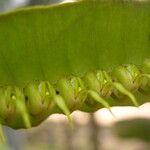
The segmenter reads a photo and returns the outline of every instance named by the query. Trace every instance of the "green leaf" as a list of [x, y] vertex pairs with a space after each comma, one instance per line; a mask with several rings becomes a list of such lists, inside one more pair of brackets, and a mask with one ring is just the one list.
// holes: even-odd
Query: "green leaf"
[[53, 6], [43, 6], [19, 9], [13, 12], [4, 13], [0, 15], [0, 85], [13, 84], [19, 86], [23, 86], [29, 82], [36, 80], [47, 80], [55, 83], [60, 77], [68, 75], [82, 75], [89, 70], [102, 69], [108, 70], [119, 64], [129, 63], [140, 64], [145, 58], [150, 57], [150, 2], [143, 2], [103, 1], [97, 1], [84, 1], [66, 4], [62, 4]]

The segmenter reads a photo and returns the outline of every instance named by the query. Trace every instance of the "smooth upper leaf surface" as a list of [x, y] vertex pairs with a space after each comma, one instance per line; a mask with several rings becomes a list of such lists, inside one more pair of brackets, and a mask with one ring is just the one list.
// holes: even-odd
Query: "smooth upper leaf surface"
[[150, 3], [130, 2], [115, 2], [109, 1], [105, 2], [95, 1], [85, 1], [46, 7], [45, 6], [21, 9], [13, 12], [0, 15], [0, 85], [11, 84], [22, 85], [35, 80], [49, 80], [54, 82], [59, 78], [65, 75], [83, 75], [87, 70], [103, 69], [108, 70], [119, 64], [130, 63], [140, 64], [146, 58], [150, 56]]

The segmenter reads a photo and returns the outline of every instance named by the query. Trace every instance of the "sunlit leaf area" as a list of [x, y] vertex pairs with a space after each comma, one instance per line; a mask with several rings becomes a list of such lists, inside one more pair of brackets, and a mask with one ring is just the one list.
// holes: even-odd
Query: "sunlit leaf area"
[[[105, 108], [100, 109], [95, 112], [90, 112], [74, 111], [71, 115], [73, 122], [73, 129], [70, 125], [68, 120], [66, 116], [62, 114], [52, 114], [45, 120], [41, 124], [30, 129], [20, 129], [16, 130], [2, 124], [2, 129], [0, 129], [1, 133], [3, 128], [3, 136], [5, 136], [0, 138], [5, 139], [5, 143], [3, 140], [0, 141], [0, 150], [149, 150], [150, 148], [150, 103], [147, 101], [150, 101], [150, 97], [149, 92], [145, 98], [147, 98], [146, 102], [138, 107], [128, 106], [117, 106], [111, 107], [111, 111]], [[65, 0], [67, 1], [59, 0], [0, 0], [0, 13], [4, 14], [11, 11], [18, 10], [21, 8], [41, 6], [43, 7], [49, 5], [56, 5], [66, 3], [74, 3], [75, 0]], [[135, 7], [137, 7], [142, 3], [147, 3], [147, 5], [150, 5], [149, 0], [124, 0], [127, 1], [134, 1]], [[147, 50], [143, 55], [141, 50], [139, 56], [144, 57], [145, 54], [150, 54], [150, 34], [149, 35], [149, 43], [145, 42]], [[136, 37], [134, 37], [136, 42], [128, 44], [134, 44], [130, 47], [136, 47], [142, 41], [136, 40]], [[56, 32], [57, 36], [61, 39], [62, 34]], [[150, 11], [149, 12], [148, 16], [147, 20], [150, 20]], [[0, 38], [3, 34], [0, 28]], [[51, 70], [58, 72], [56, 68]], [[85, 18], [80, 17], [81, 21]], [[79, 21], [77, 18], [75, 23]], [[8, 24], [6, 25], [10, 26], [13, 24]], [[5, 37], [6, 42], [8, 37]], [[70, 27], [71, 30], [75, 30], [74, 29]], [[121, 60], [123, 57], [117, 59]], [[13, 23], [17, 22], [16, 19]], [[149, 27], [150, 29], [150, 21], [149, 22]], [[132, 27], [131, 32], [134, 30]], [[135, 26], [139, 26], [136, 23]], [[17, 41], [13, 42], [17, 44]], [[4, 48], [1, 45], [0, 48]], [[92, 29], [95, 31], [97, 29]], [[149, 34], [150, 30], [148, 28]], [[103, 40], [103, 37], [100, 38]], [[51, 25], [53, 26], [53, 22]], [[67, 39], [66, 34], [65, 37]], [[15, 39], [19, 39], [18, 37]], [[117, 47], [116, 45], [113, 47]], [[75, 64], [79, 64], [78, 62]], [[86, 63], [90, 65], [90, 63]], [[90, 60], [90, 53], [89, 58]], [[7, 17], [6, 20], [7, 23]], [[59, 25], [59, 19], [58, 22]]]

